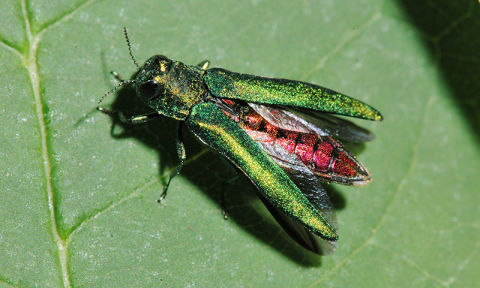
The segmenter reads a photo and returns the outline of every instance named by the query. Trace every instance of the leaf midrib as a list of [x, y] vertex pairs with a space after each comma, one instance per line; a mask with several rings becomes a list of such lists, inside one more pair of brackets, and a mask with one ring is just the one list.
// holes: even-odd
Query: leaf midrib
[[85, 1], [76, 7], [44, 26], [39, 31], [34, 31], [32, 24], [31, 14], [28, 10], [28, 5], [27, 0], [22, 0], [21, 5], [27, 44], [26, 52], [19, 50], [19, 48], [4, 42], [3, 44], [21, 58], [24, 65], [28, 72], [33, 93], [36, 113], [40, 133], [41, 151], [41, 156], [43, 161], [44, 173], [46, 188], [48, 212], [50, 219], [52, 235], [58, 251], [58, 260], [61, 271], [61, 276], [64, 287], [71, 287], [71, 284], [68, 270], [67, 247], [68, 243], [59, 235], [55, 204], [55, 192], [53, 187], [52, 176], [51, 156], [48, 142], [48, 127], [45, 120], [45, 112], [47, 109], [42, 100], [40, 80], [37, 57], [39, 45], [45, 32], [58, 25], [62, 22], [71, 18], [76, 12], [94, 2], [96, 0], [89, 0]]
[[41, 154], [43, 162], [45, 182], [47, 189], [47, 203], [53, 237], [58, 251], [58, 259], [62, 274], [62, 280], [65, 287], [71, 287], [68, 271], [67, 260], [67, 249], [65, 241], [59, 236], [57, 221], [56, 221], [53, 184], [51, 175], [52, 170], [47, 135], [47, 127], [45, 121], [44, 107], [40, 93], [40, 80], [38, 70], [37, 54], [40, 40], [43, 33], [33, 34], [32, 29], [30, 15], [27, 10], [27, 5], [26, 0], [22, 0], [22, 13], [25, 23], [25, 27], [28, 44], [28, 50], [23, 56], [23, 62], [28, 72], [34, 97], [34, 100], [41, 141]]

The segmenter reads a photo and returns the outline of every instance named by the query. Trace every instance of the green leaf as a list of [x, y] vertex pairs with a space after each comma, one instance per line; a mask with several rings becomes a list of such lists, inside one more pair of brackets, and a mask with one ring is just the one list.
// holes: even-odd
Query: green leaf
[[[480, 8], [477, 1], [418, 1], [408, 0], [386, 1], [116, 1], [108, 0], [48, 1], [5, 0], [0, 3], [0, 118], [2, 124], [0, 142], [0, 287], [171, 287], [192, 286], [207, 287], [230, 286], [293, 287], [429, 287], [434, 286], [471, 287], [478, 283], [480, 224], [478, 181], [480, 169], [480, 81]], [[127, 79], [135, 71], [122, 32], [123, 25], [129, 29], [133, 50], [139, 63], [156, 53], [193, 64], [209, 58], [214, 66], [240, 72], [306, 81], [338, 90], [375, 106], [386, 117], [383, 123], [355, 122], [374, 131], [378, 139], [365, 145], [359, 159], [369, 168], [374, 180], [366, 187], [331, 186], [340, 226], [340, 240], [336, 254], [321, 258], [300, 248], [277, 225], [254, 194], [255, 190], [246, 179], [238, 180], [225, 193], [229, 221], [224, 221], [221, 212], [221, 182], [235, 174], [214, 153], [206, 151], [192, 136], [186, 137], [188, 160], [185, 171], [173, 181], [166, 201], [156, 204], [167, 175], [175, 166], [174, 121], [166, 119], [136, 127], [116, 125], [111, 135], [112, 119], [94, 111], [98, 99], [116, 84], [108, 71], [116, 70]], [[142, 108], [130, 88], [108, 97], [104, 105], [139, 112]]]

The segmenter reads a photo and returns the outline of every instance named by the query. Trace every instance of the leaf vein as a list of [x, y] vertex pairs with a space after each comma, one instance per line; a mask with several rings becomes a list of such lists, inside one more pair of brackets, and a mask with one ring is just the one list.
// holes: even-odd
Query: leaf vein
[[438, 42], [449, 33], [464, 21], [471, 17], [473, 15], [474, 7], [470, 2], [470, 6], [468, 11], [464, 14], [460, 16], [456, 19], [452, 21], [450, 25], [433, 37], [433, 39], [436, 45], [438, 45]]
[[[125, 202], [138, 196], [140, 196], [140, 193], [150, 186], [158, 181], [155, 179], [151, 179], [139, 187], [133, 190], [125, 196], [118, 200], [100, 209], [90, 216], [86, 218], [72, 229], [67, 237], [67, 245], [71, 243], [72, 239], [72, 236], [82, 229], [90, 222], [98, 218], [102, 215], [110, 211], [114, 208]], [[185, 161], [184, 165], [187, 165], [205, 154], [209, 149], [204, 149], [198, 153], [190, 158], [186, 161]], [[178, 166], [173, 167], [166, 172], [162, 177], [168, 176], [174, 171], [175, 171]]]
[[88, 6], [96, 1], [97, 0], [88, 0], [83, 2], [69, 11], [48, 22], [47, 22], [41, 26], [37, 34], [42, 35], [49, 30], [70, 19], [83, 8]]
[[8, 280], [2, 276], [0, 276], [0, 283], [2, 283], [8, 286], [9, 287], [17, 287], [15, 286], [14, 286], [10, 280]]
[[362, 31], [381, 18], [382, 12], [380, 7], [377, 12], [376, 12], [366, 21], [357, 29], [349, 32], [347, 36], [341, 41], [332, 49], [321, 58], [313, 68], [302, 75], [302, 79], [306, 79], [319, 70], [323, 69], [327, 61], [331, 59], [332, 57], [336, 55], [345, 47], [350, 43], [358, 36], [360, 35]]
[[477, 244], [470, 254], [466, 258], [461, 264], [460, 262], [459, 268], [454, 275], [445, 282], [448, 287], [450, 287], [452, 283], [454, 283], [458, 275], [469, 265], [471, 261], [478, 252], [480, 245], [480, 244], [478, 241]]
[[0, 39], [0, 45], [4, 47], [5, 49], [10, 51], [12, 52], [20, 58], [23, 58], [23, 55], [20, 49], [8, 41], [4, 39]]
[[423, 269], [414, 262], [404, 256], [403, 257], [386, 247], [383, 246], [377, 243], [373, 243], [371, 244], [383, 250], [393, 256], [399, 258], [405, 263], [409, 266], [415, 269], [423, 274], [427, 277], [433, 280], [443, 286], [448, 286], [447, 282], [440, 279], [433, 275], [428, 271], [424, 269]]

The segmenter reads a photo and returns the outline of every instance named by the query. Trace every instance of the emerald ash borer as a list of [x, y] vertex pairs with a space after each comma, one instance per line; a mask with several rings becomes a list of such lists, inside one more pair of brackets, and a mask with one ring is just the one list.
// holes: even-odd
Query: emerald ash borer
[[[138, 70], [131, 80], [123, 81], [104, 97], [125, 84], [135, 85], [137, 95], [152, 112], [148, 114], [123, 119], [129, 123], [141, 123], [165, 116], [178, 120], [177, 151], [180, 163], [165, 187], [161, 199], [165, 196], [171, 179], [180, 172], [186, 156], [184, 145], [182, 141], [182, 125], [186, 125], [200, 141], [227, 159], [248, 177], [257, 188], [259, 197], [288, 234], [304, 247], [318, 254], [327, 254], [334, 251], [338, 237], [332, 204], [321, 182], [351, 185], [363, 185], [372, 180], [368, 171], [339, 141], [359, 142], [371, 141], [375, 137], [368, 131], [332, 114], [348, 116], [377, 121], [384, 119], [378, 110], [369, 105], [340, 93], [313, 84], [292, 80], [269, 78], [233, 72], [220, 68], [209, 68], [210, 61], [204, 61], [195, 66], [172, 60], [162, 55], [151, 56], [140, 68], [133, 55], [126, 31], [125, 34], [131, 57]], [[103, 112], [109, 114], [114, 112], [98, 107]]]

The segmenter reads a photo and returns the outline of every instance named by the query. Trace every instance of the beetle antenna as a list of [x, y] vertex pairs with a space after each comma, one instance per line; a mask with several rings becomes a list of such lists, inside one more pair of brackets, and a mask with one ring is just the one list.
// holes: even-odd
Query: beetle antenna
[[132, 52], [131, 47], [130, 41], [128, 35], [126, 27], [124, 27], [124, 33], [127, 44], [128, 45], [129, 53], [136, 67], [139, 68], [139, 66]]
[[125, 80], [127, 81], [123, 81], [106, 93], [105, 94], [98, 102], [98, 104], [101, 104], [106, 97], [116, 91], [121, 87], [128, 84], [133, 84], [137, 83], [133, 80]]

